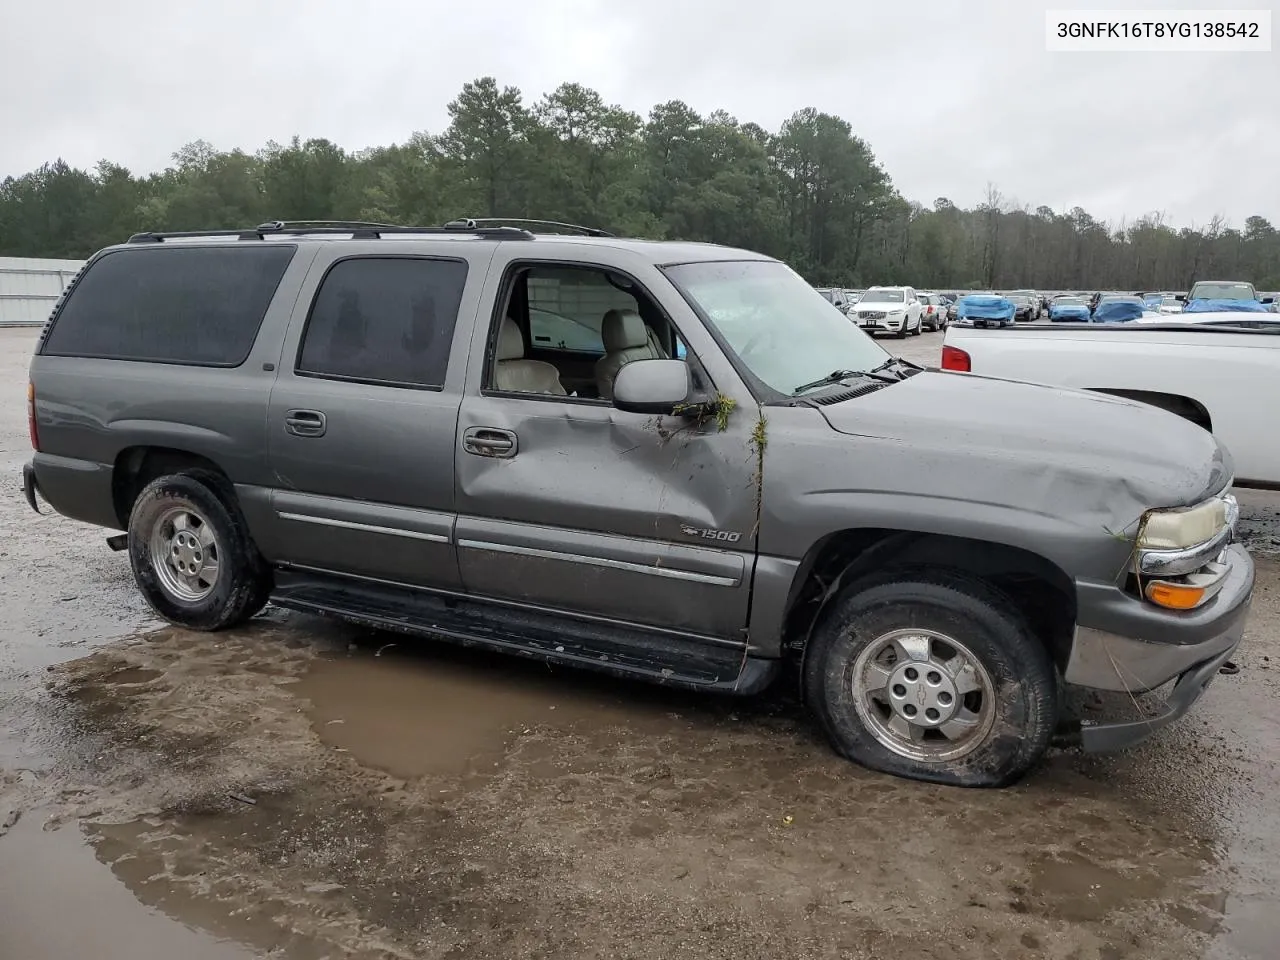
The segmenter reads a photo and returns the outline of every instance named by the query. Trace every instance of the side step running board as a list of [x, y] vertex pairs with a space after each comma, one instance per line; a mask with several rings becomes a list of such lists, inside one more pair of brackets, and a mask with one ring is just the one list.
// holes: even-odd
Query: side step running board
[[731, 646], [622, 627], [412, 588], [297, 570], [278, 569], [271, 602], [284, 608], [341, 618], [376, 628], [449, 641], [463, 646], [478, 647], [685, 689], [745, 695], [761, 692], [778, 674], [781, 661], [744, 656], [743, 645]]

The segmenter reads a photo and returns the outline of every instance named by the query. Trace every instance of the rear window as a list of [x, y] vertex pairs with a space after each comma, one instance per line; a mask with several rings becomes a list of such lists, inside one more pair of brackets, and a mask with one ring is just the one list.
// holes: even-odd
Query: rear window
[[90, 265], [52, 322], [41, 353], [46, 355], [142, 361], [209, 366], [238, 366], [247, 358], [268, 307], [296, 248], [275, 243], [229, 247], [198, 247], [112, 251]]

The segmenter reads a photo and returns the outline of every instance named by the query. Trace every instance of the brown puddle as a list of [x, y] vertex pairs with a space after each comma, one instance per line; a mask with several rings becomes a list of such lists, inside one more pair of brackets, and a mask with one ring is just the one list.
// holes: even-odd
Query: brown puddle
[[1183, 882], [1194, 879], [1195, 866], [1168, 858], [1142, 857], [1138, 863], [1104, 865], [1081, 853], [1072, 851], [1038, 858], [1031, 865], [1031, 892], [1040, 902], [1046, 915], [1070, 921], [1102, 921], [1114, 912], [1128, 909], [1139, 903], [1156, 904], [1170, 917], [1188, 930], [1211, 935], [1220, 932], [1226, 897], [1222, 894], [1195, 890], [1194, 884]]
[[565, 671], [544, 677], [516, 667], [518, 663], [488, 664], [485, 659], [460, 661], [412, 656], [365, 656], [314, 659], [306, 675], [287, 689], [309, 702], [306, 711], [319, 738], [328, 745], [349, 753], [359, 762], [407, 780], [427, 775], [456, 775], [492, 767], [514, 737], [535, 728], [586, 729], [593, 733], [616, 726], [674, 729], [676, 718], [663, 703], [663, 694], [619, 682], [616, 692], [605, 692], [580, 672]]
[[104, 685], [120, 686], [125, 685], [139, 685], [151, 682], [163, 675], [161, 671], [136, 667], [121, 670], [104, 677], [98, 682]]
[[258, 954], [228, 941], [215, 939], [143, 905], [113, 875], [111, 868], [97, 860], [77, 827], [70, 825], [49, 832], [42, 829], [38, 812], [23, 816], [0, 840], [0, 956], [17, 960], [66, 960], [77, 957], [92, 957], [96, 960], [138, 960], [142, 958], [181, 958], [185, 960], [250, 960]]

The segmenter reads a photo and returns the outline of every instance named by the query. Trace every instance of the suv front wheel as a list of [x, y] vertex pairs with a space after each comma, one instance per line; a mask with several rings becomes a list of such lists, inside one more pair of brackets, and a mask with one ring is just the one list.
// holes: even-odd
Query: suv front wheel
[[901, 570], [847, 586], [815, 629], [804, 668], [805, 694], [839, 753], [868, 768], [909, 778], [961, 786], [994, 787], [1013, 783], [1040, 761], [1058, 721], [1057, 674], [1047, 651], [1009, 600], [979, 580], [942, 570]]
[[229, 484], [219, 475], [204, 471], [163, 476], [148, 484], [136, 498], [129, 521], [128, 550], [134, 577], [142, 593], [156, 612], [171, 623], [191, 629], [211, 631], [238, 625], [255, 615], [265, 605], [271, 586], [270, 571], [251, 540]]

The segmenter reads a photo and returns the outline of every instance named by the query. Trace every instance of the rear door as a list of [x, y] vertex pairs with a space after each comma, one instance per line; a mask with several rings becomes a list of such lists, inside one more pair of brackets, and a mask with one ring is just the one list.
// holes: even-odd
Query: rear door
[[282, 351], [280, 372], [271, 395], [267, 423], [273, 480], [271, 534], [261, 546], [273, 561], [309, 568], [445, 589], [461, 587], [453, 539], [455, 430], [476, 303], [492, 246], [476, 246], [484, 255], [391, 254], [385, 244], [372, 253], [359, 240], [323, 248], [312, 267]]

